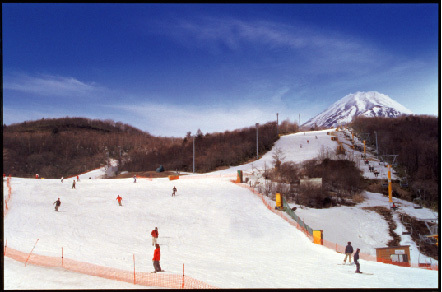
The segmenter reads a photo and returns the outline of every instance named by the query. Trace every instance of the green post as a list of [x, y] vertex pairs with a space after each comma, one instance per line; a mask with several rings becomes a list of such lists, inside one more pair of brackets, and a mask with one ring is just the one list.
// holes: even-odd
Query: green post
[[243, 174], [242, 170], [238, 170], [237, 173], [237, 179], [239, 183], [243, 183]]

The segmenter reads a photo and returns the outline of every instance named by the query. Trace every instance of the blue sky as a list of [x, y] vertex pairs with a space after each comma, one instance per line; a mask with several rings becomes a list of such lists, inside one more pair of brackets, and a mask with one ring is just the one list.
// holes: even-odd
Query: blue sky
[[300, 115], [302, 124], [346, 95], [360, 91], [377, 91], [389, 96], [417, 114], [438, 115], [439, 31], [439, 4], [155, 4], [24, 4], [2, 3], [3, 59], [3, 123], [8, 124], [44, 118], [75, 117], [121, 121], [157, 136], [185, 136], [187, 132], [223, 132], [275, 120], [278, 112], [280, 120], [298, 121]]

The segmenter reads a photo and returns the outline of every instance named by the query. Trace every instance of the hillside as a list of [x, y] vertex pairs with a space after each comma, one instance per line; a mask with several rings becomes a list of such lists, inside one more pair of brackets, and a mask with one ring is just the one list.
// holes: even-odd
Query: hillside
[[3, 171], [14, 176], [27, 177], [34, 177], [36, 173], [45, 178], [55, 178], [66, 177], [98, 168], [106, 163], [110, 157], [121, 161], [131, 151], [153, 151], [181, 142], [179, 139], [156, 137], [121, 122], [116, 123], [111, 120], [94, 120], [83, 118], [62, 118], [60, 119], [44, 119], [3, 126]]
[[[135, 184], [131, 178], [114, 180], [89, 179], [90, 173], [81, 175], [76, 189], [72, 189], [69, 181], [12, 178], [13, 193], [4, 223], [8, 248], [59, 258], [63, 246], [65, 260], [73, 259], [83, 263], [91, 263], [121, 271], [128, 275], [128, 282], [113, 281], [84, 275], [89, 273], [86, 268], [74, 273], [60, 267], [53, 268], [39, 267], [31, 263], [38, 257], [31, 256], [27, 267], [9, 257], [5, 256], [5, 289], [51, 289], [146, 288], [129, 282], [135, 266], [138, 277], [162, 277], [150, 273], [153, 269], [151, 259], [153, 252], [149, 231], [158, 226], [161, 249], [161, 267], [166, 271], [163, 275], [176, 275], [181, 281], [184, 263], [186, 275], [220, 288], [316, 288], [353, 289], [357, 288], [434, 289], [438, 288], [438, 272], [415, 268], [405, 268], [361, 259], [361, 270], [374, 275], [354, 274], [354, 265], [336, 265], [342, 262], [344, 256], [333, 248], [313, 244], [301, 231], [279, 217], [270, 198], [262, 199], [246, 188], [229, 182], [240, 168], [254, 182], [273, 159], [270, 151], [257, 161], [206, 174], [187, 175], [171, 182], [167, 178], [139, 179]], [[341, 207], [324, 209], [302, 208], [298, 205], [297, 213], [311, 228], [324, 230], [324, 240], [343, 246], [348, 240], [363, 253], [373, 255], [376, 247], [384, 247], [390, 239], [387, 222], [375, 212], [363, 208], [388, 205], [387, 199], [382, 194], [366, 193], [364, 202], [353, 207]], [[280, 138], [274, 145], [286, 152], [286, 159], [298, 162], [314, 158], [323, 146], [335, 148], [335, 144], [325, 132], [294, 133]], [[427, 208], [417, 210], [405, 201], [397, 200], [399, 211], [421, 218], [428, 218], [435, 214]], [[402, 244], [410, 244], [412, 263], [429, 261], [419, 251], [407, 235], [401, 235]], [[52, 203], [59, 196], [62, 202], [60, 212], [54, 212]], [[123, 197], [123, 207], [119, 207], [115, 199], [118, 193]], [[178, 190], [176, 198], [169, 196], [174, 185]], [[364, 175], [372, 177], [365, 165], [361, 165]], [[403, 227], [395, 216], [399, 232]], [[294, 147], [304, 143], [303, 148]], [[272, 207], [270, 211], [264, 201]], [[55, 279], [51, 273], [58, 273]]]
[[50, 118], [31, 121], [27, 121], [6, 126], [5, 124], [3, 127], [3, 133], [13, 132], [17, 133], [24, 132], [51, 132], [54, 134], [67, 131], [90, 131], [112, 133], [143, 133], [142, 131], [129, 125], [118, 122], [115, 123], [113, 120], [103, 120], [75, 117], [71, 118], [67, 117], [65, 118]]
[[[66, 177], [91, 170], [107, 164], [109, 159], [119, 160], [120, 169], [132, 172], [149, 171], [154, 171], [162, 164], [166, 170], [193, 171], [193, 137], [195, 137], [195, 145], [197, 172], [205, 172], [214, 170], [220, 167], [243, 163], [256, 157], [256, 127], [250, 127], [222, 133], [208, 133], [204, 135], [199, 129], [194, 136], [189, 132], [185, 138], [156, 137], [120, 122], [94, 120], [82, 118], [64, 118], [60, 119], [45, 119], [6, 126], [3, 126], [3, 168], [5, 172], [14, 176], [25, 177], [33, 177], [38, 173], [40, 177], [53, 178]], [[276, 123], [270, 122], [259, 126], [259, 153], [264, 153], [269, 150], [277, 139]], [[280, 133], [288, 133], [297, 131], [298, 126], [285, 120], [281, 125]]]

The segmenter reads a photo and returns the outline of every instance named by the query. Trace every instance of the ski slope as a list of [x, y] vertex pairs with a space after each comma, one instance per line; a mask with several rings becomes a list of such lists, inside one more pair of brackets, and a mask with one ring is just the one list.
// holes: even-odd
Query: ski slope
[[[414, 268], [406, 268], [361, 260], [361, 270], [375, 275], [354, 274], [354, 266], [336, 265], [342, 262], [343, 255], [319, 245], [312, 244], [303, 233], [266, 208], [261, 199], [248, 190], [231, 183], [225, 173], [235, 175], [238, 168], [247, 171], [271, 165], [270, 151], [257, 162], [212, 173], [211, 177], [192, 175], [172, 182], [165, 178], [149, 180], [139, 178], [135, 184], [132, 179], [107, 180], [101, 179], [90, 179], [88, 174], [81, 175], [76, 189], [72, 189], [72, 179], [59, 180], [11, 178], [13, 192], [4, 221], [4, 236], [8, 247], [29, 253], [35, 245], [33, 253], [58, 257], [63, 246], [64, 257], [99, 265], [131, 271], [135, 255], [137, 272], [153, 272], [152, 260], [153, 252], [150, 231], [158, 226], [161, 249], [161, 267], [168, 272], [180, 274], [184, 263], [187, 275], [220, 288], [438, 288], [438, 272]], [[372, 253], [373, 247], [382, 247], [389, 240], [386, 223], [374, 212], [363, 211], [356, 206], [319, 210], [298, 208], [297, 213], [312, 227], [324, 230], [324, 238], [342, 245], [351, 240], [354, 248], [361, 248], [362, 253]], [[4, 268], [4, 289], [136, 289], [145, 287], [66, 271], [58, 268], [46, 268], [20, 263], [5, 257]], [[287, 160], [298, 162], [316, 157], [322, 147], [337, 147], [324, 132], [306, 132], [282, 137], [275, 145], [283, 150]], [[381, 194], [367, 194], [366, 204], [384, 204]], [[56, 213], [52, 204], [59, 196], [62, 204]], [[123, 197], [123, 207], [119, 207], [116, 198], [118, 194]], [[423, 208], [424, 216], [439, 216]], [[178, 190], [176, 197], [170, 197], [174, 185]], [[4, 182], [4, 193], [8, 192]]]

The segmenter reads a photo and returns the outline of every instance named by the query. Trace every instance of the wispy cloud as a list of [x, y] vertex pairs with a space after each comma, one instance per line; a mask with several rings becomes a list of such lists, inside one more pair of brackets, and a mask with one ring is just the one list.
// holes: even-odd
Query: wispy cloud
[[363, 44], [362, 41], [354, 36], [340, 34], [335, 31], [327, 31], [323, 28], [317, 28], [304, 23], [294, 24], [288, 25], [283, 23], [267, 21], [247, 21], [231, 18], [207, 17], [199, 17], [201, 18], [185, 19], [181, 18], [173, 22], [167, 22], [171, 25], [169, 30], [161, 30], [165, 33], [189, 44], [208, 45], [215, 41], [233, 50], [240, 49], [242, 44], [252, 43], [272, 47], [287, 47], [293, 49], [307, 49], [320, 50], [325, 52], [330, 51], [338, 51], [344, 53], [350, 53], [359, 56], [361, 51], [365, 51], [369, 50], [366, 43]]
[[280, 103], [282, 101], [282, 97], [287, 93], [290, 91], [290, 87], [286, 86], [284, 86], [278, 90], [271, 98], [271, 100], [275, 103]]
[[134, 120], [133, 125], [155, 135], [167, 133], [168, 136], [185, 136], [188, 131], [195, 133], [199, 128], [203, 133], [222, 132], [250, 126], [254, 126], [256, 122], [263, 123], [277, 119], [272, 113], [265, 109], [258, 107], [254, 107], [241, 105], [234, 108], [195, 106], [190, 106], [166, 105], [149, 103], [134, 105], [108, 105], [111, 107], [120, 111], [122, 115], [129, 116]]
[[3, 85], [3, 89], [25, 92], [45, 96], [82, 96], [87, 95], [89, 96], [93, 93], [97, 93], [103, 91], [103, 87], [99, 86], [92, 82], [89, 83], [83, 82], [73, 77], [69, 77], [49, 75], [44, 75], [32, 76], [20, 73], [20, 74], [5, 75]]

